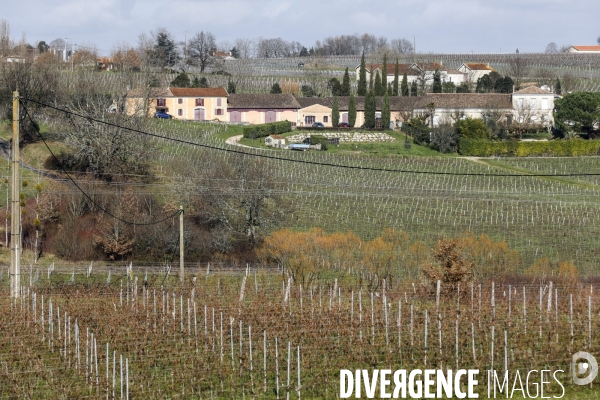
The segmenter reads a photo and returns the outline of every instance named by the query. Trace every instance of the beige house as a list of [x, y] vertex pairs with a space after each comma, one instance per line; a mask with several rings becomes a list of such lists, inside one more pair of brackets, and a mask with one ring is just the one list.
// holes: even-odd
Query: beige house
[[[304, 127], [309, 127], [318, 122], [322, 123], [326, 127], [332, 127], [331, 119], [333, 103], [333, 98], [328, 98], [307, 97], [305, 98], [296, 98], [301, 107], [298, 112], [298, 117], [297, 126]], [[340, 122], [342, 122], [342, 118], [340, 118]]]
[[282, 121], [290, 121], [294, 127], [298, 120], [298, 110], [301, 106], [292, 94], [231, 94], [228, 98], [228, 121], [234, 123], [261, 124]]
[[131, 90], [127, 93], [125, 109], [128, 115], [138, 114], [151, 116], [155, 113], [161, 111], [168, 113], [175, 119], [203, 121], [204, 120], [212, 120], [227, 121], [227, 100], [228, 94], [224, 87], [219, 88], [139, 88]]

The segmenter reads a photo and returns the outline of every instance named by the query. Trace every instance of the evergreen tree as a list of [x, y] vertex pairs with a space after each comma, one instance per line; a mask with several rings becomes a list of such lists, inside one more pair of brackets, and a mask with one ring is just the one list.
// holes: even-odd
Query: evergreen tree
[[208, 88], [209, 86], [209, 85], [208, 81], [206, 77], [202, 77], [199, 82], [199, 86], [197, 87], [204, 88]]
[[282, 90], [280, 86], [276, 81], [272, 86], [272, 87], [270, 91], [271, 94], [278, 94], [282, 93]]
[[383, 95], [383, 91], [382, 80], [379, 74], [379, 71], [377, 71], [374, 85], [374, 92], [376, 96], [381, 96]]
[[369, 90], [365, 98], [364, 108], [365, 128], [375, 128], [376, 103], [376, 98], [373, 90]]
[[389, 129], [391, 117], [390, 102], [389, 97], [387, 91], [383, 97], [382, 106], [381, 116], [382, 120], [382, 125], [385, 130]]
[[399, 67], [398, 58], [396, 58], [396, 61], [394, 74], [394, 78], [392, 90], [392, 96], [398, 96], [399, 94]]
[[192, 81], [191, 86], [192, 88], [196, 88], [201, 87], [200, 80], [196, 75]]
[[415, 81], [413, 81], [411, 85], [411, 96], [417, 96], [418, 89], [417, 82]]
[[374, 78], [373, 71], [373, 67], [371, 63], [370, 66], [369, 83], [368, 90], [373, 90]]
[[432, 90], [433, 93], [442, 93], [442, 89], [441, 76], [440, 72], [437, 68], [433, 75], [433, 79]]
[[384, 54], [383, 61], [383, 63], [381, 71], [381, 82], [382, 88], [381, 92], [378, 96], [383, 96], [383, 90], [384, 92], [387, 88], [387, 54]]
[[172, 81], [171, 81], [170, 85], [171, 87], [182, 88], [189, 88], [191, 84], [189, 76], [184, 72], [182, 72]]
[[561, 83], [559, 78], [557, 78], [555, 86], [555, 93], [559, 95], [563, 94], [562, 93]]
[[334, 97], [334, 102], [333, 102], [331, 118], [332, 124], [333, 127], [337, 127], [339, 123], [340, 118], [339, 107], [337, 97]]
[[402, 96], [408, 96], [410, 95], [406, 71], [403, 75], [402, 81], [401, 84], [401, 92]]
[[342, 87], [338, 79], [334, 77], [330, 79], [328, 83], [328, 87], [331, 91], [332, 96], [340, 96], [342, 92]]
[[353, 94], [350, 94], [349, 102], [348, 107], [348, 122], [350, 127], [354, 127], [356, 122], [356, 118], [357, 114], [356, 109], [356, 102], [355, 98]]
[[393, 83], [392, 82], [388, 83], [388, 85], [387, 92], [388, 96], [393, 96]]
[[351, 91], [350, 80], [349, 75], [348, 68], [346, 68], [345, 71], [341, 87], [341, 96], [349, 96]]
[[365, 95], [367, 91], [366, 68], [365, 64], [364, 51], [361, 58], [361, 60], [359, 72], [359, 78], [357, 90], [357, 95], [360, 96], [365, 96]]
[[235, 94], [236, 90], [236, 86], [234, 82], [230, 80], [228, 82], [227, 92], [230, 94]]
[[470, 89], [468, 83], [465, 82], [456, 87], [456, 93], [470, 93]]

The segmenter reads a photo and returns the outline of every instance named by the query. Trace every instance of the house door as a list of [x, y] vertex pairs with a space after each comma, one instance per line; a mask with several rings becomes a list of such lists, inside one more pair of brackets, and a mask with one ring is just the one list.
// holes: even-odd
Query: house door
[[197, 108], [195, 109], [194, 110], [194, 120], [201, 121], [205, 120], [205, 110], [201, 108]]
[[241, 122], [241, 112], [239, 111], [234, 111], [230, 112], [230, 122]]
[[315, 120], [315, 116], [305, 116], [305, 126], [312, 126], [314, 124]]
[[276, 120], [276, 112], [274, 111], [267, 111], [265, 117], [265, 122], [268, 123], [275, 122]]

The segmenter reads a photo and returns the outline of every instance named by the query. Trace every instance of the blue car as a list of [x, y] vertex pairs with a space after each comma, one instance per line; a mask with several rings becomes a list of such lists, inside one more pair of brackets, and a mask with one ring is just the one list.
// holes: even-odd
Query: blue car
[[171, 119], [173, 118], [172, 115], [169, 114], [165, 112], [160, 111], [162, 112], [156, 112], [154, 116], [156, 118], [167, 119]]
[[315, 128], [324, 128], [324, 124], [320, 122], [316, 122], [314, 123], [313, 123], [312, 127]]

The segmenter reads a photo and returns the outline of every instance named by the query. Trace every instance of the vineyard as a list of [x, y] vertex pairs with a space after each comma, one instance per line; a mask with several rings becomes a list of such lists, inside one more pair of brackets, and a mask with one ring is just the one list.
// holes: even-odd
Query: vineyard
[[564, 282], [560, 286], [548, 280], [525, 284], [471, 284], [436, 295], [420, 284], [384, 285], [372, 292], [361, 286], [351, 274], [332, 282], [301, 286], [282, 278], [279, 273], [247, 268], [245, 273], [230, 275], [206, 266], [205, 270], [195, 270], [182, 286], [165, 272], [147, 275], [142, 268], [111, 268], [112, 275], [92, 268], [79, 275], [60, 274], [51, 270], [41, 276], [34, 287], [24, 287], [19, 301], [2, 296], [2, 353], [0, 361], [0, 394], [5, 398], [270, 398], [336, 398], [339, 393], [339, 369], [479, 369], [479, 394], [485, 398], [485, 370], [510, 371], [510, 385], [518, 370], [523, 378], [529, 370], [563, 370], [556, 375], [563, 388], [554, 381], [544, 386], [545, 395], [568, 398], [599, 398], [597, 386], [574, 386], [570, 378], [570, 356], [577, 351], [600, 352], [600, 314], [598, 308], [598, 286]]

